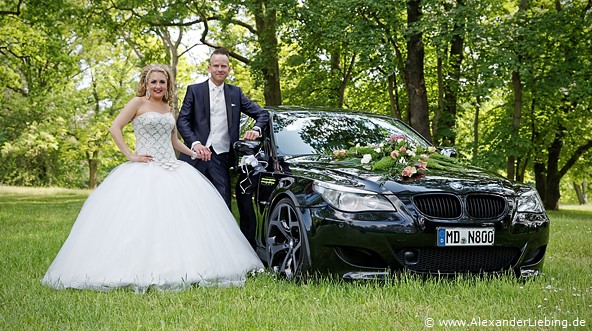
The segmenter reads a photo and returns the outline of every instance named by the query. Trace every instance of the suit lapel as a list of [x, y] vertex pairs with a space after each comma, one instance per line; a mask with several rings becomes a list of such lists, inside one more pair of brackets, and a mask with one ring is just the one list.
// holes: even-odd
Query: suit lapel
[[[210, 127], [210, 97], [209, 84], [207, 79], [202, 85], [202, 91], [203, 101], [205, 116], [204, 116], [207, 123], [208, 131]], [[196, 114], [198, 113], [196, 110]]]
[[231, 92], [229, 87], [228, 84], [224, 84], [224, 96], [226, 105], [227, 121], [229, 130], [230, 130], [232, 121], [232, 110], [231, 95], [230, 97]]

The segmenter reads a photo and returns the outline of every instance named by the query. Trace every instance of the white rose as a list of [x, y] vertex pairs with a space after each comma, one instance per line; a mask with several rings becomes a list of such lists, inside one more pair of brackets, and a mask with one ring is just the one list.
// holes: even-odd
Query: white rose
[[372, 156], [369, 154], [364, 154], [361, 160], [362, 165], [363, 164], [367, 164], [372, 160]]

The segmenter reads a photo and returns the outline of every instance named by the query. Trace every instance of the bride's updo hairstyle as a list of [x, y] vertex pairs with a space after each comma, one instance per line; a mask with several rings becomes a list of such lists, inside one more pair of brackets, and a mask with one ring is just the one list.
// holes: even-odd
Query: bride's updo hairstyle
[[142, 71], [140, 76], [140, 80], [136, 92], [136, 96], [141, 97], [146, 96], [146, 85], [148, 78], [152, 73], [157, 72], [161, 72], [166, 76], [167, 80], [167, 90], [162, 100], [166, 102], [172, 107], [172, 102], [174, 90], [175, 83], [171, 71], [167, 65], [159, 64], [151, 64], [144, 67]]

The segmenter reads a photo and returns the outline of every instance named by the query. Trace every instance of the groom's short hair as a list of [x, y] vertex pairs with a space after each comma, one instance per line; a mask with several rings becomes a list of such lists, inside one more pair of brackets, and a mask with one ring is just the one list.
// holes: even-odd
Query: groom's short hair
[[210, 61], [212, 57], [212, 56], [217, 54], [222, 55], [224, 55], [230, 58], [229, 51], [227, 49], [223, 48], [218, 48], [214, 50], [210, 56]]

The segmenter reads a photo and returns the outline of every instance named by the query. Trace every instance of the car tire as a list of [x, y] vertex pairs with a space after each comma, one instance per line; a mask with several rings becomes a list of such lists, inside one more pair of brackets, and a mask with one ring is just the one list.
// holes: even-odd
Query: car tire
[[307, 237], [305, 228], [292, 200], [288, 198], [284, 198], [276, 204], [271, 213], [266, 231], [266, 248], [269, 268], [274, 272], [288, 279], [295, 279], [302, 278], [306, 275], [310, 265], [309, 250]]

